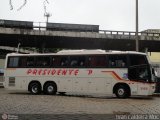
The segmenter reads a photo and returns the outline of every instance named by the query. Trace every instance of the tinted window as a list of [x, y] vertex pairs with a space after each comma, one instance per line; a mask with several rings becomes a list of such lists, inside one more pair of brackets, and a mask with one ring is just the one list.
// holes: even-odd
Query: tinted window
[[35, 65], [34, 58], [35, 57], [30, 56], [32, 57], [26, 57], [27, 61], [26, 59], [26, 66], [29, 67], [33, 67]]
[[50, 64], [50, 57], [48, 56], [27, 56], [23, 57], [20, 57], [19, 67], [23, 68], [28, 67], [41, 67], [39, 68], [44, 67], [48, 67]]
[[138, 65], [147, 64], [147, 61], [146, 56], [142, 55], [129, 55], [130, 59], [130, 66]]
[[23, 68], [27, 67], [31, 67], [35, 66], [35, 59], [34, 61], [35, 57], [30, 56], [32, 57], [28, 56], [22, 56], [24, 57], [20, 57], [19, 67]]
[[11, 68], [18, 67], [19, 61], [19, 57], [9, 57], [8, 60], [8, 67]]
[[130, 80], [146, 80], [144, 81], [150, 80], [150, 71], [147, 65], [144, 65], [140, 66], [136, 67], [138, 66], [134, 67], [136, 66], [132, 67], [129, 68], [128, 77]]
[[70, 56], [70, 64], [69, 62], [70, 67], [82, 67], [86, 66], [86, 63], [85, 56]]
[[108, 56], [109, 62], [109, 67], [114, 68], [123, 68], [127, 67], [127, 56], [125, 55], [110, 55]]
[[106, 63], [107, 59], [106, 61], [106, 56], [89, 56], [88, 59], [88, 66], [91, 67], [106, 67]]
[[35, 63], [36, 67], [48, 67], [50, 64], [50, 57], [48, 56], [38, 56], [37, 58], [36, 56], [36, 60]]
[[68, 66], [69, 62], [68, 56], [53, 56], [51, 60], [52, 66], [55, 67], [63, 67], [61, 68]]
[[67, 56], [63, 56], [61, 57], [60, 66], [64, 67], [62, 66], [68, 66], [69, 62], [69, 60]]
[[61, 57], [57, 56], [53, 56], [51, 59], [52, 66], [55, 67], [61, 66]]
[[21, 67], [22, 68], [27, 66], [27, 57], [21, 57], [20, 60], [19, 67]]

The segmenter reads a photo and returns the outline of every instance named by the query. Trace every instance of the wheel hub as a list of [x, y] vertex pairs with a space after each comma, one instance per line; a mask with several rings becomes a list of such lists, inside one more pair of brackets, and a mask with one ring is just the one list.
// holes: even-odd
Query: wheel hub
[[54, 89], [53, 86], [48, 86], [47, 91], [51, 93], [51, 91], [52, 93]]
[[125, 91], [124, 92], [124, 88], [123, 90], [122, 88], [118, 90], [118, 94], [121, 95], [123, 95]]
[[38, 89], [36, 86], [33, 86], [32, 89], [33, 93], [37, 93]]

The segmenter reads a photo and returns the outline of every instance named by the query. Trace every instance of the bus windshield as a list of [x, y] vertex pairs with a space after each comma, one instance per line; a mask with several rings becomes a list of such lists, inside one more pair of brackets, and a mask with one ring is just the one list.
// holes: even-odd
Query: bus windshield
[[128, 78], [131, 80], [141, 81], [148, 82], [155, 82], [151, 80], [151, 69], [150, 64], [149, 64], [146, 56], [142, 55], [129, 55], [129, 60], [130, 58], [129, 62], [130, 60], [130, 65], [128, 69]]

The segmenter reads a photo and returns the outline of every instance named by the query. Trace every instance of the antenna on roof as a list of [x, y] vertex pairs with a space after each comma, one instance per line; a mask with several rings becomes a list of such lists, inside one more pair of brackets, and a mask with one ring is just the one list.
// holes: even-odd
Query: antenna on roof
[[46, 17], [47, 18], [46, 23], [48, 23], [49, 19], [52, 15], [48, 12], [47, 13], [47, 8], [46, 3], [49, 4], [48, 0], [46, 0], [43, 2], [44, 8], [44, 17]]

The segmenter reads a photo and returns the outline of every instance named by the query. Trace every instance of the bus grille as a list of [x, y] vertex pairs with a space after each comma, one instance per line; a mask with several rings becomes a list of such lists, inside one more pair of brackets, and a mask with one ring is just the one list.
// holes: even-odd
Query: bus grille
[[10, 77], [9, 80], [9, 86], [15, 86], [15, 77]]

